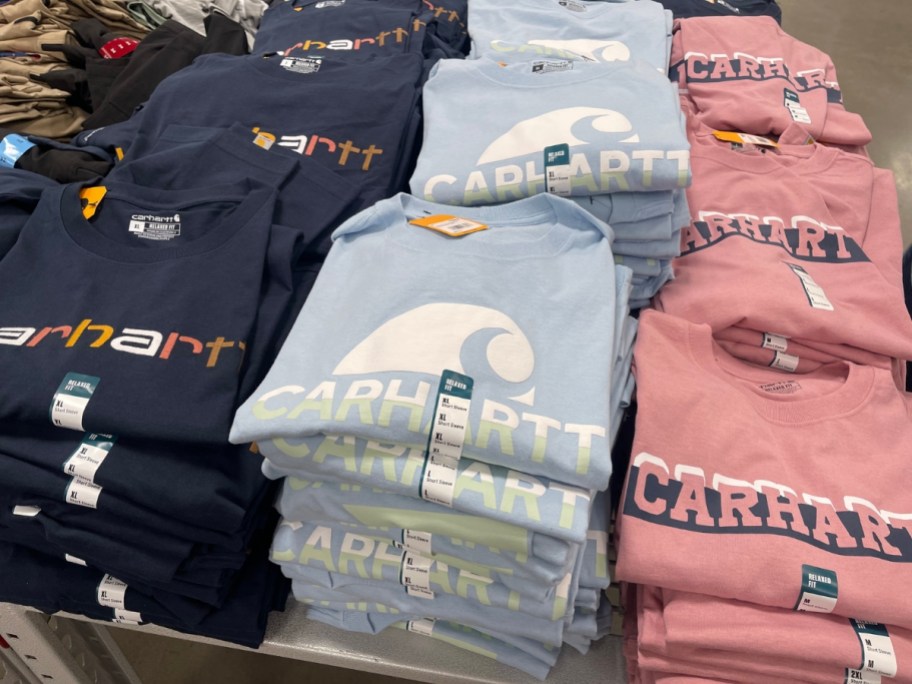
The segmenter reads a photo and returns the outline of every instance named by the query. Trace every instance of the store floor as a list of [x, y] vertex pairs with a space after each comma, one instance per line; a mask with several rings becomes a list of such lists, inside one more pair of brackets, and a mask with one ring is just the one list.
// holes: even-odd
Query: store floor
[[912, 55], [908, 48], [908, 40], [912, 26], [912, 4], [907, 0], [778, 0], [783, 10], [783, 27], [790, 34], [827, 52], [834, 62], [847, 109], [861, 114], [873, 135], [873, 141], [867, 148], [877, 166], [892, 169], [896, 179], [905, 245], [912, 244], [912, 117]]
[[[907, 46], [912, 30], [912, 2], [903, 0], [780, 0], [784, 15], [784, 27], [790, 34], [827, 52], [835, 63], [847, 108], [862, 115], [875, 138], [868, 150], [878, 166], [892, 169], [896, 176], [902, 218], [904, 245], [912, 244], [912, 53]], [[389, 684], [403, 680], [221, 648], [112, 628], [116, 639], [145, 684], [197, 684], [215, 682], [222, 684], [349, 684]]]

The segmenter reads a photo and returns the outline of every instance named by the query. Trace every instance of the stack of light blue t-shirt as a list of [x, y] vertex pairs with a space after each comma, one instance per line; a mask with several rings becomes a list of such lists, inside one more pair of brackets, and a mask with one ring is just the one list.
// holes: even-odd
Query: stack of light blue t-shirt
[[[237, 412], [230, 436], [235, 443], [256, 442], [268, 478], [286, 477], [277, 506], [284, 519], [273, 540], [272, 558], [292, 580], [295, 598], [312, 607], [314, 618], [350, 629], [375, 632], [402, 620], [440, 620], [485, 633], [496, 625], [491, 644], [507, 644], [501, 658], [539, 677], [546, 673], [565, 637], [580, 650], [598, 635], [596, 615], [606, 567], [604, 538], [609, 516], [600, 496], [611, 476], [611, 443], [627, 383], [633, 330], [628, 305], [634, 275], [614, 262], [612, 229], [570, 200], [543, 193], [503, 205], [457, 208], [400, 193], [351, 218], [334, 231], [332, 247], [313, 289], [265, 380]], [[448, 487], [439, 483], [429, 448], [436, 444], [459, 447]], [[463, 419], [442, 420], [448, 397], [468, 400]], [[472, 388], [459, 395], [440, 389], [448, 376]]]
[[410, 185], [413, 194], [436, 201], [459, 205], [493, 204], [547, 191], [572, 198], [615, 229], [615, 258], [633, 271], [631, 307], [644, 307], [663, 284], [672, 278], [671, 260], [679, 254], [680, 228], [690, 220], [683, 189], [690, 181], [689, 150], [675, 85], [670, 87], [667, 76], [673, 15], [655, 1], [607, 2], [600, 0], [519, 0], [506, 11], [494, 0], [473, 0], [469, 7], [470, 60], [444, 60], [436, 66], [424, 88], [425, 125], [424, 142]]

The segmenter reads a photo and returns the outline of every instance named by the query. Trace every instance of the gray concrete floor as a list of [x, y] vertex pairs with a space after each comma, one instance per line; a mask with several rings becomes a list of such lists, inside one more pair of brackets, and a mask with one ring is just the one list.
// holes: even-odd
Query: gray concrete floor
[[908, 45], [912, 22], [912, 4], [907, 0], [778, 0], [783, 10], [783, 27], [791, 35], [828, 53], [834, 62], [847, 109], [862, 115], [873, 136], [873, 141], [867, 148], [876, 165], [894, 171], [897, 184], [905, 245], [912, 244], [912, 57]]
[[[877, 165], [894, 171], [897, 183], [905, 245], [912, 244], [912, 54], [908, 43], [912, 30], [912, 2], [908, 0], [779, 0], [784, 12], [783, 26], [790, 34], [827, 52], [834, 61], [847, 108], [862, 115], [874, 136], [869, 152]], [[396, 679], [205, 645], [125, 630], [112, 629], [113, 634], [145, 684], [337, 684], [392, 684]]]

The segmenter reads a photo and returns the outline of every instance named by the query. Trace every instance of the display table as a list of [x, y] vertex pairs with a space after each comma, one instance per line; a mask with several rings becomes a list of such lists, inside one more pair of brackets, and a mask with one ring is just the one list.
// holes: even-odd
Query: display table
[[[62, 613], [50, 618], [33, 610], [8, 604], [0, 604], [0, 633], [20, 659], [41, 681], [108, 684], [142, 684], [107, 631], [109, 627], [145, 631], [150, 633], [277, 656], [424, 682], [490, 684], [529, 684], [538, 680], [492, 660], [423, 636], [392, 628], [378, 635], [347, 632], [305, 618], [303, 608], [293, 603], [285, 613], [272, 613], [264, 644], [256, 651], [217, 640], [184, 634], [153, 625], [136, 626], [89, 620], [80, 616]], [[620, 638], [607, 637], [594, 645], [585, 657], [566, 645], [547, 682], [557, 684], [581, 684], [589, 682], [624, 682], [626, 678]]]

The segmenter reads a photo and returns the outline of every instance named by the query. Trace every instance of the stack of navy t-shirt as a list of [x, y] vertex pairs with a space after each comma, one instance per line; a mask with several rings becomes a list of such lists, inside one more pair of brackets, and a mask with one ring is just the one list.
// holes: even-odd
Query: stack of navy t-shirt
[[[274, 487], [261, 473], [262, 457], [249, 445], [234, 446], [226, 440], [236, 407], [260, 381], [316, 273], [320, 243], [357, 198], [357, 191], [324, 167], [239, 124], [223, 129], [168, 127], [143, 157], [119, 164], [100, 186], [50, 186], [35, 200], [27, 172], [15, 171], [31, 211], [0, 263], [0, 279], [9, 295], [0, 304], [0, 367], [6, 381], [0, 393], [0, 540], [17, 545], [0, 565], [5, 587], [3, 599], [97, 616], [113, 609], [118, 621], [148, 621], [252, 645], [261, 642], [267, 612], [280, 604], [288, 585], [266, 566], [262, 540], [270, 536]], [[11, 580], [37, 563], [62, 577], [39, 597]], [[66, 565], [82, 565], [103, 578], [94, 602], [85, 599], [101, 581], [89, 572], [75, 573]]]
[[476, 0], [470, 5], [469, 24], [473, 60], [438, 62], [424, 88], [425, 141], [409, 186], [414, 194], [440, 202], [463, 205], [492, 204], [545, 191], [572, 198], [615, 229], [615, 259], [633, 271], [631, 305], [642, 307], [672, 275], [670, 262], [679, 252], [679, 232], [689, 216], [683, 191], [690, 181], [689, 151], [675, 88], [667, 79], [673, 15], [656, 2], [545, 1], [525, 0], [511, 4], [509, 11], [493, 0]]
[[268, 477], [287, 476], [277, 506], [284, 519], [273, 542], [272, 557], [292, 579], [296, 599], [319, 606], [313, 618], [360, 631], [377, 631], [403, 619], [440, 619], [494, 634], [535, 658], [534, 674], [554, 661], [554, 649], [566, 640], [582, 649], [598, 634], [599, 591], [607, 582], [605, 552], [606, 506], [593, 506], [593, 492], [606, 489], [611, 473], [612, 418], [623, 395], [613, 391], [615, 368], [628, 357], [633, 332], [627, 309], [631, 272], [614, 264], [611, 228], [571, 201], [545, 193], [498, 206], [454, 208], [401, 193], [351, 218], [334, 232], [332, 247], [314, 287], [265, 380], [237, 412], [230, 436], [235, 443], [257, 442]]

